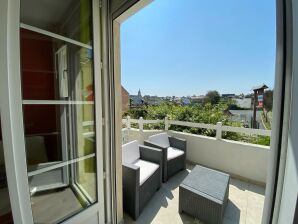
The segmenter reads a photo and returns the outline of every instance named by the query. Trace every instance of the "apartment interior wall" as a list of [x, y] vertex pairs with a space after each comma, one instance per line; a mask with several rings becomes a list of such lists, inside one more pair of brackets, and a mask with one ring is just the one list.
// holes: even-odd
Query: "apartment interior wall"
[[[21, 64], [22, 92], [24, 100], [55, 100], [55, 73], [53, 43], [52, 38], [46, 37], [45, 36], [22, 28], [20, 33], [21, 49]], [[56, 133], [58, 132], [57, 122], [56, 107], [51, 105], [23, 105], [24, 117], [24, 128], [26, 137], [39, 136], [43, 136], [47, 153], [47, 158], [51, 161], [56, 161], [59, 159], [58, 146], [58, 137]], [[32, 164], [39, 161], [29, 161]]]

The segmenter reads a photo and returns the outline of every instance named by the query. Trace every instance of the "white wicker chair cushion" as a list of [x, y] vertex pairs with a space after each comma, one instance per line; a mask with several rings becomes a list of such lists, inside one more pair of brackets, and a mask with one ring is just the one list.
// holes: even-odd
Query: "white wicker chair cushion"
[[139, 144], [136, 140], [134, 141], [130, 142], [126, 144], [122, 145], [122, 162], [124, 163], [131, 164], [140, 158]]
[[167, 133], [161, 133], [159, 134], [153, 135], [148, 138], [149, 140], [150, 141], [157, 144], [163, 146], [161, 147], [166, 147], [166, 148], [170, 146], [169, 137]]
[[167, 152], [167, 159], [168, 161], [184, 154], [184, 151], [181, 150], [176, 148], [170, 147], [168, 147]]
[[140, 159], [136, 161], [133, 164], [139, 167], [140, 167], [140, 185], [142, 185], [148, 178], [154, 174], [154, 173], [159, 167], [159, 165], [151, 162], [145, 161]]

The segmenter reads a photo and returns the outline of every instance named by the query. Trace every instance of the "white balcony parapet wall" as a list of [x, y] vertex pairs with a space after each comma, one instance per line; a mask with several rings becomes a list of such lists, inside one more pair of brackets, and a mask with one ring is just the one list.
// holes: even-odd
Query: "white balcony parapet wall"
[[267, 166], [269, 151], [269, 147], [247, 143], [233, 141], [224, 139], [220, 140], [210, 137], [179, 132], [170, 131], [169, 134], [176, 137], [187, 139], [187, 159], [195, 163], [201, 164], [208, 167], [224, 171], [233, 175], [239, 176], [252, 181], [264, 184], [266, 182], [267, 172]]
[[[204, 128], [217, 130], [216, 138], [193, 134], [174, 131], [167, 131], [172, 136], [187, 139], [187, 159], [192, 162], [229, 173], [229, 174], [259, 183], [264, 184], [266, 183], [267, 169], [268, 158], [269, 158], [270, 147], [266, 146], [221, 139], [222, 131], [228, 131], [246, 134], [252, 134], [270, 136], [271, 132], [272, 131], [264, 130], [243, 128], [224, 126], [220, 124], [215, 125], [211, 124], [204, 124], [188, 122], [166, 120], [165, 123], [191, 127]], [[140, 129], [132, 128], [127, 128], [123, 129], [123, 136], [125, 136], [124, 142], [135, 140], [138, 140], [140, 144], [150, 136], [164, 131], [166, 130], [145, 130], [141, 127]], [[130, 123], [136, 123], [142, 126], [145, 123], [147, 124], [150, 122], [145, 120], [140, 121], [134, 119], [130, 119]], [[163, 121], [155, 122], [154, 123], [164, 122]]]

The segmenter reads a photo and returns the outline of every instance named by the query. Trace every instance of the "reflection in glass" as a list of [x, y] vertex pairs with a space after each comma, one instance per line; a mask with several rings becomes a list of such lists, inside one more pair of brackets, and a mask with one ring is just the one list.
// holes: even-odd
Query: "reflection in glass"
[[91, 204], [95, 202], [97, 197], [96, 190], [96, 166], [95, 159], [89, 159], [87, 160], [81, 161], [77, 163], [76, 169], [76, 173], [75, 178], [76, 176], [76, 182], [81, 189], [84, 189], [83, 192], [89, 200]]
[[10, 200], [9, 195], [7, 182], [5, 165], [4, 158], [4, 153], [1, 128], [1, 122], [0, 124], [0, 223], [3, 224], [11, 224], [13, 223], [13, 219], [11, 209]]
[[90, 154], [95, 152], [95, 127], [94, 118], [95, 120], [94, 113], [94, 105], [72, 105], [75, 109], [77, 115], [74, 120], [74, 124], [77, 130], [74, 134], [73, 139], [74, 139], [77, 146], [77, 155], [75, 156], [79, 157]]
[[21, 11], [20, 37], [21, 45], [21, 70], [23, 105], [23, 117], [24, 123], [27, 165], [33, 214], [35, 223], [56, 223], [62, 221], [89, 206], [97, 201], [96, 154], [94, 92], [94, 86], [92, 26], [92, 13], [91, 0], [21, 0]]
[[24, 117], [25, 138], [27, 158], [28, 171], [32, 171], [56, 164], [63, 161], [68, 161], [95, 153], [95, 141], [94, 104], [62, 105], [23, 105]]
[[97, 183], [96, 182], [96, 174], [95, 157], [91, 157], [91, 158], [55, 169], [35, 175], [29, 178], [31, 197], [32, 210], [35, 223], [46, 223], [48, 224], [57, 223], [77, 213], [93, 204], [97, 201], [96, 190]]
[[86, 44], [90, 44], [92, 40], [92, 19], [91, 0], [47, 0], [37, 1], [39, 0], [21, 0], [21, 23], [22, 23], [39, 28], [48, 31], [73, 39]]
[[24, 100], [49, 100], [94, 101], [93, 76], [93, 54], [92, 50], [49, 37], [45, 35], [24, 29], [21, 29], [21, 60], [22, 90]]

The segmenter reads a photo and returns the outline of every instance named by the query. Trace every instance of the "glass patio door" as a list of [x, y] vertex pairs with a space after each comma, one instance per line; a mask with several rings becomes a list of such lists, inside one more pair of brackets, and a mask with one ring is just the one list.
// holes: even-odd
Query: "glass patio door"
[[[102, 134], [102, 120], [100, 50], [100, 8], [98, 0], [46, 0], [42, 1], [34, 0], [10, 0], [2, 5], [7, 6], [7, 10], [16, 13], [20, 9], [20, 21], [18, 29], [10, 22], [8, 31], [19, 30], [19, 49], [11, 49], [12, 55], [19, 55], [15, 66], [20, 65], [20, 75], [14, 74], [14, 82], [10, 82], [9, 72], [2, 74], [4, 79], [8, 84], [7, 92], [0, 90], [9, 97], [3, 97], [3, 103], [10, 106], [8, 111], [14, 111], [19, 121], [24, 122], [18, 125], [21, 129], [15, 129], [6, 136], [13, 137], [21, 134], [24, 138], [14, 139], [15, 143], [12, 147], [13, 153], [17, 153], [25, 147], [25, 158], [17, 158], [26, 161], [26, 165], [12, 166], [19, 161], [10, 161], [13, 172], [16, 177], [15, 181], [21, 183], [17, 187], [20, 191], [18, 197], [20, 207], [30, 204], [32, 213], [27, 210], [19, 210], [25, 213], [27, 224], [29, 219], [36, 223], [104, 223], [104, 217]], [[17, 178], [20, 174], [20, 167], [27, 171], [28, 182]], [[7, 17], [16, 18], [7, 13], [2, 15], [5, 20], [10, 21]], [[20, 90], [20, 94], [10, 94], [11, 89]], [[28, 198], [20, 189], [28, 189]], [[17, 214], [19, 220], [25, 220], [22, 214]], [[5, 59], [3, 65], [11, 66]], [[0, 46], [6, 41], [0, 40]], [[12, 126], [13, 121], [6, 121]], [[10, 113], [5, 111], [7, 118]], [[7, 61], [11, 60], [7, 54]], [[25, 187], [21, 184], [30, 185]]]

